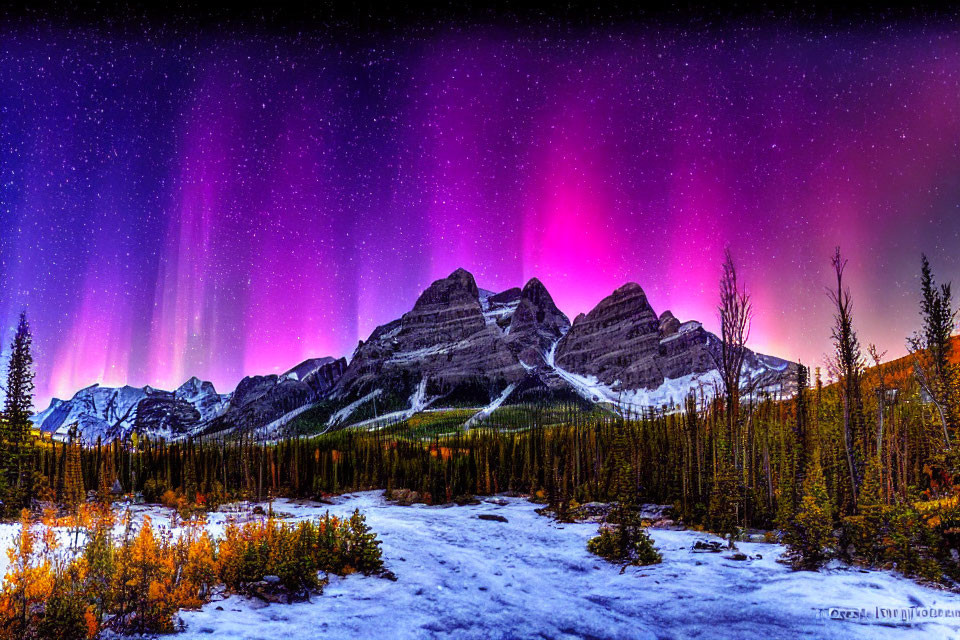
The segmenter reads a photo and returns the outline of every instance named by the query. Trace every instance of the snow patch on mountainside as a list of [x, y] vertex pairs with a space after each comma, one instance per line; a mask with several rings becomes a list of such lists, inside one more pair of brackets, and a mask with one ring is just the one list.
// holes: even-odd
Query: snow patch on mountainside
[[481, 288], [478, 288], [478, 297], [481, 307], [482, 311], [486, 311], [490, 307], [490, 303], [489, 298], [496, 295], [496, 292]]
[[[410, 406], [408, 408], [373, 417], [351, 425], [353, 427], [366, 427], [373, 430], [408, 419], [417, 413], [425, 410], [433, 399], [426, 396], [427, 378], [422, 378], [417, 387], [411, 395], [409, 399]], [[332, 415], [327, 425], [332, 426], [345, 422], [349, 417], [360, 405], [373, 400], [376, 396], [381, 394], [383, 390], [377, 389]]]
[[499, 305], [484, 311], [483, 314], [487, 324], [495, 324], [502, 318], [511, 316], [519, 306], [519, 300], [513, 302], [501, 305]]
[[364, 404], [371, 401], [382, 393], [382, 389], [376, 389], [366, 395], [342, 408], [333, 414], [328, 421], [328, 427], [337, 425], [345, 420], [358, 408]]
[[410, 418], [415, 414], [427, 410], [428, 406], [437, 398], [428, 398], [426, 394], [427, 378], [422, 378], [417, 388], [411, 396], [409, 400], [410, 404], [408, 408], [367, 419], [352, 425], [353, 427], [366, 428], [372, 432], [381, 428], [401, 422]]
[[468, 429], [490, 416], [496, 409], [500, 407], [509, 396], [517, 387], [518, 383], [510, 383], [501, 393], [501, 394], [488, 405], [472, 416], [467, 421], [464, 425], [464, 429]]
[[[634, 413], [640, 413], [646, 408], [660, 408], [669, 409], [682, 408], [691, 394], [700, 406], [706, 400], [713, 398], [722, 381], [718, 370], [712, 370], [704, 373], [692, 374], [673, 379], [667, 378], [658, 388], [651, 390], [644, 389], [626, 390], [618, 394], [618, 403], [622, 408]], [[607, 391], [612, 395], [617, 392]]]
[[[583, 397], [591, 402], [608, 403], [621, 412], [637, 414], [650, 409], [673, 410], [682, 408], [689, 397], [693, 396], [699, 406], [714, 397], [722, 388], [722, 381], [719, 371], [715, 369], [706, 372], [689, 374], [678, 378], [666, 378], [660, 386], [654, 389], [621, 389], [618, 381], [611, 385], [606, 385], [591, 375], [578, 375], [556, 365], [555, 354], [558, 343], [554, 343], [546, 355], [546, 363]], [[742, 376], [748, 388], [750, 381], [761, 379], [762, 374], [784, 371], [789, 363], [772, 363], [759, 358], [757, 366], [745, 368]], [[763, 393], [774, 394], [782, 392], [781, 384], [775, 384], [754, 389], [753, 393]]]
[[312, 403], [308, 403], [287, 413], [273, 421], [257, 429], [256, 432], [258, 436], [268, 436], [277, 435], [280, 430], [295, 418], [309, 409], [316, 405]]
[[410, 408], [409, 410], [411, 415], [422, 410], [427, 406], [426, 397], [426, 392], [427, 380], [425, 376], [419, 383], [417, 388], [410, 398]]

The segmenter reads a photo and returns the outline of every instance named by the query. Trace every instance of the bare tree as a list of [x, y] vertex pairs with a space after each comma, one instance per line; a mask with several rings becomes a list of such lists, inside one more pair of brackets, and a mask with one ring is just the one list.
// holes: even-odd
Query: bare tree
[[875, 393], [877, 398], [877, 424], [878, 428], [876, 453], [878, 457], [881, 455], [884, 425], [885, 409], [887, 401], [887, 390], [885, 376], [882, 366], [882, 358], [886, 355], [886, 351], [880, 352], [874, 343], [868, 346], [868, 351], [878, 378], [878, 385], [875, 389]]
[[853, 327], [852, 312], [852, 298], [848, 287], [844, 286], [843, 277], [847, 262], [837, 246], [831, 261], [836, 275], [836, 289], [828, 289], [828, 295], [834, 306], [834, 326], [832, 330], [832, 338], [834, 345], [834, 353], [832, 365], [839, 376], [843, 398], [844, 444], [851, 484], [853, 504], [856, 505], [860, 474], [854, 450], [861, 420], [862, 404], [860, 389], [860, 380], [864, 365], [864, 361], [857, 335]]
[[720, 374], [725, 398], [728, 435], [733, 436], [739, 417], [742, 372], [746, 351], [746, 344], [749, 337], [753, 312], [749, 295], [739, 282], [736, 268], [729, 248], [727, 247], [720, 284], [720, 303], [718, 307], [718, 318], [720, 323], [721, 339], [719, 356], [713, 355]]

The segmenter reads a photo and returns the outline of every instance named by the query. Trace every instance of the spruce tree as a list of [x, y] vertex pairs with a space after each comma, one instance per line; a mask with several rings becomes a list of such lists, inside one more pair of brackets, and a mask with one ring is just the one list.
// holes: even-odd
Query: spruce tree
[[61, 502], [72, 507], [76, 507], [83, 501], [85, 488], [83, 478], [81, 462], [81, 447], [73, 442], [72, 431], [71, 436], [66, 449], [66, 457], [63, 494], [60, 497]]
[[184, 449], [183, 463], [184, 467], [183, 474], [183, 490], [184, 496], [190, 505], [196, 502], [198, 491], [195, 463], [193, 452], [193, 444], [192, 439], [188, 441], [187, 445]]
[[735, 545], [735, 540], [739, 532], [738, 519], [739, 491], [738, 475], [731, 460], [731, 455], [725, 445], [721, 443], [717, 455], [718, 461], [709, 499], [708, 517], [710, 529], [729, 540], [728, 545], [732, 549]]
[[101, 459], [98, 474], [98, 500], [105, 503], [111, 500], [113, 484], [116, 479], [116, 475], [113, 462], [112, 448], [108, 447]]
[[32, 497], [33, 459], [34, 446], [30, 418], [33, 407], [34, 375], [31, 349], [32, 339], [25, 312], [21, 312], [15, 334], [11, 343], [7, 374], [3, 421], [4, 433], [4, 461], [8, 491], [7, 507], [19, 508], [27, 505]]
[[867, 464], [858, 504], [858, 514], [849, 516], [843, 519], [843, 529], [845, 542], [852, 544], [857, 559], [867, 565], [874, 565], [881, 562], [883, 554], [882, 541], [886, 535], [886, 507], [883, 501], [882, 490], [881, 466], [878, 456], [872, 456]]
[[817, 570], [830, 559], [830, 551], [833, 541], [832, 533], [833, 527], [833, 510], [827, 489], [818, 455], [814, 455], [809, 466], [804, 483], [804, 494], [794, 521], [794, 526], [787, 536], [788, 552], [787, 556], [794, 569]]
[[663, 559], [654, 547], [651, 539], [642, 526], [640, 515], [639, 493], [636, 472], [633, 463], [627, 423], [620, 420], [615, 426], [611, 453], [615, 476], [614, 485], [616, 504], [611, 511], [609, 518], [618, 527], [614, 530], [604, 526], [599, 530], [600, 535], [588, 541], [588, 550], [613, 562], [638, 565], [657, 564]]
[[803, 364], [798, 363], [797, 376], [797, 393], [794, 400], [796, 413], [793, 429], [787, 433], [788, 441], [784, 455], [784, 472], [780, 478], [776, 522], [776, 526], [784, 532], [793, 526], [793, 519], [798, 509], [806, 464], [806, 454], [808, 443], [808, 408], [807, 389], [809, 382], [809, 371]]

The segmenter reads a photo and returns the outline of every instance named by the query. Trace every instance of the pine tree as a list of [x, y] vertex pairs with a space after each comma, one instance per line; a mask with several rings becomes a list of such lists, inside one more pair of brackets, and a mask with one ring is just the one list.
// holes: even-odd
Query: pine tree
[[33, 407], [34, 375], [31, 349], [32, 339], [25, 312], [21, 312], [17, 328], [10, 347], [3, 421], [4, 461], [8, 491], [7, 508], [18, 508], [28, 505], [32, 496], [33, 460], [34, 446], [30, 420]]
[[830, 549], [832, 545], [833, 511], [818, 455], [813, 457], [807, 471], [804, 483], [804, 494], [794, 521], [794, 526], [786, 538], [788, 546], [788, 558], [795, 569], [815, 570], [824, 565], [830, 556]]
[[81, 463], [81, 453], [80, 446], [72, 442], [72, 436], [71, 441], [67, 444], [64, 477], [64, 488], [60, 500], [65, 504], [74, 507], [78, 506], [84, 499], [84, 487]]
[[737, 512], [739, 501], [738, 495], [739, 491], [738, 475], [730, 459], [730, 455], [725, 446], [721, 445], [717, 455], [718, 459], [716, 471], [710, 493], [708, 516], [710, 529], [720, 535], [728, 539], [730, 548], [734, 548], [734, 542], [739, 532]]
[[111, 500], [113, 486], [116, 476], [113, 461], [112, 447], [108, 447], [101, 459], [99, 471], [97, 498], [102, 502], [107, 502]]
[[663, 559], [654, 547], [651, 539], [642, 526], [636, 472], [633, 464], [627, 424], [621, 420], [615, 427], [611, 452], [615, 475], [614, 486], [616, 505], [611, 511], [609, 518], [618, 527], [614, 530], [607, 527], [601, 527], [598, 536], [588, 541], [588, 550], [613, 562], [640, 565], [657, 564]]
[[785, 531], [793, 526], [793, 519], [797, 511], [801, 497], [799, 489], [803, 486], [804, 470], [806, 463], [806, 452], [808, 444], [808, 401], [807, 396], [809, 380], [809, 372], [805, 366], [798, 363], [797, 376], [797, 393], [795, 397], [796, 416], [793, 430], [787, 434], [788, 442], [784, 456], [784, 473], [780, 480], [776, 524], [779, 529]]
[[872, 456], [867, 464], [863, 483], [861, 487], [858, 504], [858, 513], [843, 519], [844, 540], [853, 545], [857, 559], [868, 565], [874, 565], [881, 562], [883, 553], [882, 539], [886, 536], [885, 528], [886, 510], [882, 495], [881, 465], [878, 456]]
[[365, 517], [356, 509], [348, 521], [349, 532], [347, 538], [347, 545], [350, 557], [348, 562], [353, 569], [365, 574], [375, 573], [383, 568], [381, 544], [376, 535], [366, 523]]
[[192, 504], [196, 502], [198, 490], [196, 476], [196, 472], [192, 440], [189, 440], [184, 450], [183, 463], [184, 467], [183, 474], [183, 492], [188, 504]]

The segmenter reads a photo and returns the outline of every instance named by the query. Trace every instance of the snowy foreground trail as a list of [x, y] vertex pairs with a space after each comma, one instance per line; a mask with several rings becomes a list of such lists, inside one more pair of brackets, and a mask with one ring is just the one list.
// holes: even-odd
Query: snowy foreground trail
[[[872, 616], [876, 607], [940, 607], [960, 615], [960, 596], [924, 587], [889, 573], [836, 568], [824, 573], [793, 572], [774, 561], [783, 548], [773, 545], [741, 543], [742, 552], [763, 558], [739, 562], [722, 558], [722, 554], [690, 553], [694, 541], [709, 537], [695, 532], [651, 531], [665, 562], [654, 567], [628, 569], [626, 573], [586, 553], [586, 542], [597, 530], [592, 524], [559, 525], [535, 513], [537, 506], [521, 499], [508, 499], [508, 503], [458, 507], [403, 507], [386, 504], [378, 491], [344, 497], [334, 506], [278, 500], [273, 507], [298, 519], [314, 517], [327, 509], [342, 516], [359, 507], [382, 540], [386, 566], [397, 574], [398, 582], [356, 575], [332, 580], [325, 592], [308, 603], [267, 605], [237, 596], [210, 603], [201, 611], [182, 613], [187, 628], [180, 638], [279, 638], [293, 640], [309, 638], [703, 638], [960, 638], [960, 618], [915, 621], [831, 620], [824, 608], [841, 607], [864, 609]], [[505, 516], [508, 523], [478, 519], [479, 513]], [[213, 514], [211, 528], [217, 530], [223, 517]]]

